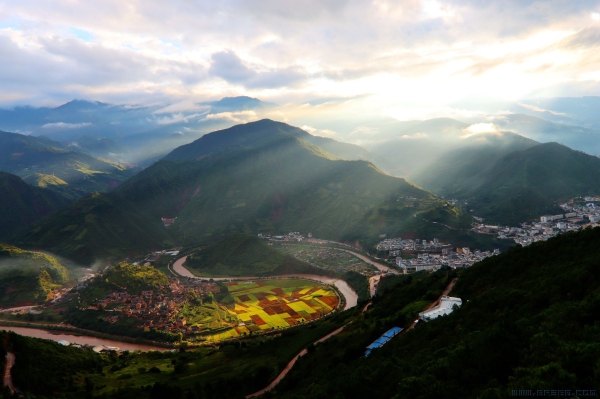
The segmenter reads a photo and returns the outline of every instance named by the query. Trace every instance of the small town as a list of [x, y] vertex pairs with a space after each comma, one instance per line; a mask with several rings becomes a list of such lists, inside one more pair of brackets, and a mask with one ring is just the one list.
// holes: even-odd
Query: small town
[[192, 279], [182, 279], [170, 278], [168, 286], [158, 287], [156, 291], [150, 290], [144, 291], [139, 295], [131, 295], [126, 291], [112, 291], [104, 298], [94, 301], [88, 309], [110, 311], [117, 314], [105, 317], [106, 321], [113, 323], [123, 316], [133, 317], [143, 322], [138, 328], [150, 328], [159, 329], [173, 333], [180, 333], [187, 335], [200, 332], [200, 327], [195, 327], [186, 326], [186, 318], [178, 317], [181, 307], [193, 297], [200, 298], [209, 296], [220, 291], [220, 287], [216, 283]]
[[545, 241], [561, 233], [572, 231], [576, 231], [589, 226], [596, 226], [600, 220], [600, 210], [594, 202], [600, 200], [600, 197], [584, 197], [585, 205], [578, 205], [571, 201], [560, 205], [565, 214], [547, 215], [541, 216], [539, 222], [522, 223], [520, 227], [512, 227], [481, 224], [475, 224], [472, 230], [477, 233], [495, 235], [500, 239], [512, 239], [515, 243], [525, 246], [529, 245], [535, 242]]
[[[444, 266], [448, 266], [456, 269], [469, 267], [478, 262], [490, 256], [496, 255], [500, 253], [498, 249], [491, 251], [483, 251], [477, 250], [471, 251], [468, 247], [458, 248], [454, 252], [452, 245], [441, 243], [436, 237], [431, 241], [416, 239], [389, 238], [378, 243], [377, 248], [380, 251], [389, 251], [390, 257], [396, 256], [396, 265], [405, 273], [412, 272], [436, 270]], [[407, 259], [402, 257], [402, 255], [409, 255], [414, 257]]]

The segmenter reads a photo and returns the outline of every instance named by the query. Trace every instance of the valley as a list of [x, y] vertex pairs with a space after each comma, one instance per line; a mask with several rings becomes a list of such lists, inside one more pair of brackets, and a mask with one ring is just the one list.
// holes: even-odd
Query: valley
[[[3, 245], [1, 297], [4, 307], [15, 307], [0, 316], [0, 328], [18, 333], [1, 332], [17, 357], [12, 370], [16, 386], [41, 397], [49, 390], [71, 398], [88, 391], [100, 399], [136, 395], [145, 398], [187, 394], [216, 399], [252, 395], [267, 397], [314, 397], [319, 392], [343, 392], [344, 397], [361, 397], [367, 393], [354, 382], [370, 378], [392, 379], [389, 369], [412, 375], [414, 368], [401, 357], [423, 356], [425, 373], [441, 373], [421, 351], [421, 333], [435, 346], [441, 343], [431, 335], [458, 317], [468, 317], [469, 323], [452, 329], [470, 330], [490, 288], [477, 288], [482, 284], [508, 284], [496, 269], [532, 256], [545, 245], [569, 248], [570, 236], [588, 242], [598, 229], [578, 229], [596, 226], [596, 188], [591, 178], [578, 178], [581, 168], [595, 169], [595, 159], [555, 145], [545, 145], [508, 134], [468, 147], [477, 157], [458, 151], [441, 162], [421, 181], [432, 187], [441, 181], [425, 178], [446, 174], [440, 192], [454, 199], [447, 200], [402, 178], [390, 176], [368, 161], [339, 159], [355, 149], [331, 140], [320, 140], [295, 127], [268, 119], [210, 133], [176, 150], [112, 189], [58, 204], [54, 209], [8, 237], [11, 245]], [[76, 370], [70, 380], [57, 376], [44, 383], [23, 366], [30, 365], [36, 347], [46, 354], [56, 351]], [[562, 187], [550, 189], [537, 177], [557, 173], [543, 159], [558, 155], [572, 157]], [[444, 295], [457, 295], [462, 306], [435, 320], [426, 321], [419, 314], [441, 302]], [[426, 384], [404, 376], [397, 388], [381, 385], [376, 397], [415, 394], [410, 384]], [[386, 331], [402, 331], [366, 357], [364, 349]], [[519, 199], [531, 193], [552, 198], [552, 206], [547, 207]], [[479, 367], [501, 378], [490, 386], [508, 386], [502, 364], [493, 370]], [[501, 197], [524, 208], [512, 213], [488, 206], [505, 203]], [[450, 381], [431, 387], [437, 394], [457, 390]], [[41, 187], [42, 193], [23, 191], [21, 197], [61, 194]], [[65, 186], [61, 182], [37, 175], [38, 182]], [[480, 383], [466, 384], [473, 393], [486, 390]], [[521, 227], [507, 227], [494, 220], [518, 221]], [[52, 361], [43, 356], [36, 368], [45, 370]], [[481, 197], [493, 185], [493, 199]], [[349, 382], [337, 368], [343, 368], [354, 380]], [[518, 330], [527, 340], [534, 340], [526, 330]], [[486, 346], [489, 357], [502, 356]], [[459, 362], [441, 349], [448, 362]], [[521, 177], [523, 168], [536, 177]], [[530, 317], [545, 317], [535, 309]], [[488, 281], [487, 268], [497, 279]], [[62, 345], [33, 339], [48, 338]], [[521, 357], [514, 364], [531, 364]], [[394, 352], [393, 363], [384, 356]], [[359, 372], [368, 363], [370, 372]], [[57, 257], [38, 251], [40, 247]]]

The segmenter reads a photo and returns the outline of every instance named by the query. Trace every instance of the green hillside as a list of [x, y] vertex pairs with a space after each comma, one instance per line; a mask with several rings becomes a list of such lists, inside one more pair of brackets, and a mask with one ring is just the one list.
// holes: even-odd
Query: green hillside
[[58, 194], [72, 202], [88, 194], [86, 191], [69, 185], [67, 182], [53, 175], [48, 175], [40, 173], [34, 173], [25, 177], [23, 180], [27, 183], [33, 186], [47, 189]]
[[[394, 325], [407, 327], [402, 300], [411, 290], [414, 300], [419, 293], [405, 280], [376, 300], [363, 319], [359, 319], [334, 341], [322, 344], [300, 361], [272, 395], [278, 398], [325, 398], [334, 397], [353, 398], [445, 398], [449, 399], [486, 398], [510, 398], [513, 390], [587, 389], [597, 391], [600, 387], [598, 359], [600, 355], [600, 270], [598, 266], [598, 243], [600, 239], [600, 228], [565, 235], [524, 248], [517, 247], [499, 256], [490, 258], [461, 273], [451, 295], [462, 298], [463, 306], [450, 315], [426, 323], [420, 322], [414, 330], [395, 338], [367, 358], [363, 357], [364, 348], [388, 328]], [[577, 397], [574, 393], [557, 396]]]
[[[474, 210], [473, 214], [495, 223], [514, 224], [537, 218], [546, 213], [560, 213], [561, 209], [556, 206], [559, 202], [578, 196], [600, 194], [600, 159], [555, 143], [544, 143], [522, 150], [509, 153], [485, 165], [484, 154], [478, 159], [471, 158], [471, 163], [466, 163], [448, 178], [448, 184], [440, 192], [448, 198], [468, 199], [467, 207]], [[440, 170], [446, 165], [452, 174], [452, 159], [437, 166]]]
[[440, 157], [435, 163], [413, 178], [416, 183], [429, 190], [447, 197], [457, 190], [462, 189], [468, 185], [472, 186], [480, 183], [477, 179], [481, 172], [490, 168], [501, 157], [515, 151], [528, 149], [539, 144], [538, 142], [510, 132], [503, 132], [494, 134], [480, 134], [471, 136], [464, 142], [462, 147]]
[[52, 290], [67, 282], [69, 278], [69, 274], [66, 268], [54, 257], [38, 252], [27, 251], [5, 244], [0, 244], [0, 307], [6, 307], [30, 305], [44, 302], [51, 298]]
[[[91, 156], [84, 153], [70, 151], [57, 142], [47, 139], [0, 131], [0, 170], [14, 174], [24, 178], [37, 174], [52, 175], [65, 182], [70, 186], [79, 190], [79, 197], [95, 191], [110, 191], [116, 187], [133, 174], [133, 171], [119, 164]], [[52, 190], [56, 189], [60, 193], [64, 192], [64, 186], [52, 184], [47, 187]], [[72, 190], [72, 194], [78, 194], [76, 190]]]
[[284, 254], [268, 245], [265, 241], [255, 236], [244, 234], [236, 234], [194, 253], [188, 257], [185, 266], [193, 269], [201, 275], [214, 277], [223, 276], [250, 276], [273, 275], [292, 273], [312, 273], [323, 274], [322, 270]]
[[[99, 258], [121, 259], [126, 255], [176, 243], [180, 245], [203, 245], [216, 242], [235, 233], [255, 234], [259, 232], [284, 233], [291, 231], [313, 232], [314, 236], [372, 246], [382, 233], [398, 235], [412, 232], [416, 234], [439, 233], [440, 239], [452, 231], [431, 222], [436, 221], [455, 227], [469, 227], [470, 218], [429, 193], [404, 180], [386, 175], [368, 162], [339, 160], [318, 147], [279, 130], [281, 124], [270, 121], [260, 122], [275, 125], [264, 133], [255, 132], [256, 140], [246, 140], [240, 126], [208, 135], [206, 146], [197, 148], [197, 142], [176, 149], [168, 159], [192, 157], [197, 160], [160, 161], [130, 179], [113, 192], [86, 198], [42, 222], [15, 241], [24, 246], [40, 246], [83, 262], [91, 262]], [[161, 225], [161, 218], [177, 218], [175, 223], [166, 229]], [[230, 145], [238, 136], [242, 137], [237, 144]], [[249, 149], [242, 148], [248, 143]]]
[[192, 143], [177, 148], [163, 159], [170, 160], [197, 160], [208, 155], [231, 153], [241, 150], [258, 149], [275, 143], [282, 138], [291, 136], [303, 140], [320, 148], [337, 158], [347, 160], [364, 160], [372, 162], [383, 170], [387, 170], [391, 165], [389, 161], [378, 155], [374, 154], [365, 148], [352, 144], [339, 142], [330, 138], [311, 135], [302, 129], [283, 123], [265, 119], [258, 121], [234, 126], [230, 128], [205, 135]]
[[17, 176], [8, 173], [0, 172], [0, 215], [0, 239], [5, 239], [20, 230], [68, 205], [69, 201], [57, 194], [48, 190], [31, 186], [26, 183]]
[[154, 289], [160, 286], [168, 285], [168, 280], [165, 274], [150, 266], [138, 266], [125, 263], [121, 263], [113, 267], [109, 268], [107, 272], [102, 275], [103, 280], [126, 288], [129, 290], [138, 291], [145, 289]]
[[112, 193], [102, 194], [96, 193], [81, 199], [33, 226], [13, 241], [27, 247], [41, 247], [83, 263], [91, 264], [100, 259], [122, 259], [128, 256], [145, 255], [148, 251], [168, 245], [168, 235], [161, 223], [160, 219], [154, 219], [141, 210]]

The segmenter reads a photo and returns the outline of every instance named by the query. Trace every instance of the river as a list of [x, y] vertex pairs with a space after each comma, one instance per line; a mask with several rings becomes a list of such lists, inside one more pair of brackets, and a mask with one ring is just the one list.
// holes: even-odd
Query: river
[[8, 330], [24, 336], [53, 340], [57, 342], [60, 341], [65, 340], [69, 342], [83, 345], [98, 346], [102, 345], [112, 347], [117, 347], [123, 350], [135, 351], [136, 350], [147, 351], [151, 350], [162, 351], [168, 350], [167, 349], [155, 346], [117, 341], [81, 335], [73, 335], [66, 333], [59, 332], [58, 334], [44, 330], [34, 328], [7, 326], [0, 325], [0, 330]]
[[209, 279], [211, 278], [216, 281], [244, 280], [255, 279], [266, 279], [289, 278], [301, 278], [317, 281], [326, 284], [334, 284], [344, 297], [346, 301], [344, 310], [351, 308], [357, 305], [358, 299], [357, 293], [350, 287], [346, 281], [340, 279], [317, 275], [309, 274], [295, 274], [281, 275], [266, 277], [247, 276], [233, 277], [219, 277], [215, 278], [209, 277], [199, 277], [195, 276], [186, 268], [183, 265], [187, 257], [183, 257], [174, 262], [172, 269], [174, 271], [178, 274], [185, 277], [204, 279]]

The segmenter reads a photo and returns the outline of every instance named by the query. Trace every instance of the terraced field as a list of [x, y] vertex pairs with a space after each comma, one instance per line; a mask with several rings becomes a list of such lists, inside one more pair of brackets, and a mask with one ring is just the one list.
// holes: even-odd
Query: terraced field
[[333, 289], [325, 285], [307, 280], [289, 279], [281, 279], [277, 280], [265, 280], [227, 283], [228, 290], [236, 302], [228, 305], [227, 309], [232, 316], [237, 317], [238, 322], [236, 327], [220, 334], [208, 337], [209, 340], [218, 340], [265, 331], [285, 328], [322, 317], [335, 309], [338, 304], [339, 300]]

